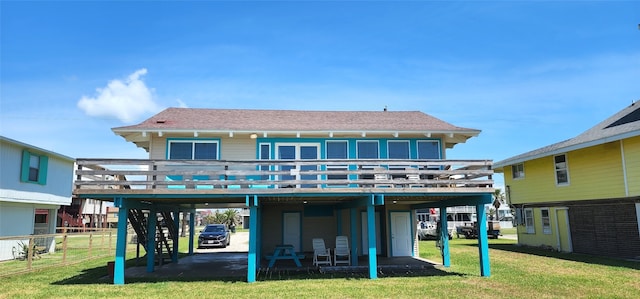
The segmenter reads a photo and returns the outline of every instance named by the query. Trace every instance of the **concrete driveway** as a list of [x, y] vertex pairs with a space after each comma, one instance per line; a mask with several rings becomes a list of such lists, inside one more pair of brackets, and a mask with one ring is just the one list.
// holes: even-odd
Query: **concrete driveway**
[[205, 253], [228, 252], [248, 252], [249, 236], [249, 232], [237, 232], [231, 234], [231, 238], [230, 245], [225, 248], [207, 248], [195, 249], [195, 253]]

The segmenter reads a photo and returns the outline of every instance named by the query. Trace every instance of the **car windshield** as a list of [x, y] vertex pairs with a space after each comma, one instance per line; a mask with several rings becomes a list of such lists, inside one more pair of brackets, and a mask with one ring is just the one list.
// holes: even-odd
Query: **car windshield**
[[205, 228], [205, 232], [224, 232], [224, 228], [220, 226], [208, 226]]

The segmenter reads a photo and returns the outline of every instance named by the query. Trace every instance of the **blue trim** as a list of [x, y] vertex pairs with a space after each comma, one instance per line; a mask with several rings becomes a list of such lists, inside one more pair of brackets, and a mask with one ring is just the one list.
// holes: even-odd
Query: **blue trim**
[[258, 228], [258, 207], [252, 204], [249, 208], [249, 242], [248, 259], [248, 263], [247, 282], [251, 283], [256, 281], [257, 268], [258, 260], [259, 255], [258, 254], [257, 242]]
[[[32, 183], [42, 185], [46, 185], [48, 168], [48, 156], [44, 155], [39, 155], [35, 153], [29, 151], [25, 149], [22, 152], [21, 170], [20, 181], [26, 183]], [[32, 156], [38, 157], [38, 174], [36, 180], [29, 180], [30, 172], [30, 161]]]
[[[486, 277], [490, 277], [490, 263], [488, 247], [487, 227], [486, 220], [486, 215], [484, 212], [484, 204], [477, 204], [476, 208], [478, 231], [478, 245], [480, 264], [480, 268], [481, 276]], [[486, 195], [483, 201], [491, 201], [491, 195]]]
[[154, 208], [150, 209], [147, 224], [147, 246], [146, 244], [147, 252], [147, 265], [146, 272], [150, 273], [154, 272], [155, 268], [155, 258], [156, 238], [157, 212]]
[[448, 240], [448, 235], [447, 214], [446, 209], [447, 208], [443, 207], [439, 209], [440, 213], [440, 236], [439, 236], [441, 244], [441, 253], [444, 267], [450, 267], [450, 254]]
[[114, 264], [114, 272], [113, 283], [117, 285], [123, 285], [125, 282], [125, 278], [124, 273], [126, 257], [127, 235], [128, 213], [128, 200], [121, 197], [116, 197], [118, 198], [114, 198], [114, 203], [119, 207], [118, 216], [118, 223], [116, 247], [116, 254]]
[[[255, 232], [257, 248], [256, 249], [256, 261], [259, 265], [261, 260], [262, 254], [262, 233], [260, 230], [256, 229], [256, 234]], [[258, 199], [258, 196], [254, 196], [254, 204], [257, 208], [256, 216], [257, 220], [257, 224], [259, 227], [262, 222], [263, 214], [262, 208], [261, 210]]]
[[270, 149], [271, 151], [270, 158], [275, 160], [275, 143], [320, 143], [320, 155], [319, 159], [326, 159], [326, 141], [347, 141], [348, 159], [357, 159], [357, 141], [378, 141], [378, 155], [380, 159], [386, 159], [388, 156], [388, 141], [409, 141], [409, 154], [411, 159], [415, 159], [418, 156], [417, 141], [437, 141], [439, 146], [439, 158], [442, 158], [442, 140], [438, 138], [404, 138], [400, 139], [394, 138], [341, 138], [329, 138], [273, 138], [270, 137], [266, 138], [257, 138], [256, 143], [257, 147], [256, 152], [256, 156], [259, 157], [260, 144], [270, 144]]
[[[375, 222], [375, 209], [373, 204], [367, 204], [367, 223], [368, 241], [368, 245], [369, 271], [369, 275], [370, 279], [377, 279], [377, 254], [376, 245]], [[371, 195], [371, 202], [373, 202], [373, 195]]]

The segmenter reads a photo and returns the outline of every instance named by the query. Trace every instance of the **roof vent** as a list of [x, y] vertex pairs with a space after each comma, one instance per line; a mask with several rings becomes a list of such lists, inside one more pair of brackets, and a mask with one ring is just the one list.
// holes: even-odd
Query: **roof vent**
[[161, 124], [163, 124], [167, 121], [163, 120], [156, 120], [156, 123]]

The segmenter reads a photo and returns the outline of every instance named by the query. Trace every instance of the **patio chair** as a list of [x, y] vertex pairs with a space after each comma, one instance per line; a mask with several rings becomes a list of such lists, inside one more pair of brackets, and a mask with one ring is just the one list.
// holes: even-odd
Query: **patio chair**
[[313, 238], [312, 240], [314, 253], [313, 260], [313, 265], [318, 266], [321, 264], [331, 265], [331, 256], [330, 249], [326, 248], [325, 244], [324, 239], [320, 238]]
[[373, 169], [376, 171], [380, 171], [381, 173], [378, 173], [374, 174], [374, 181], [377, 181], [376, 182], [373, 187], [380, 188], [392, 188], [395, 186], [392, 184], [387, 182], [393, 178], [390, 175], [386, 173], [382, 173], [382, 172], [386, 171], [386, 169], [382, 167], [377, 167]]
[[351, 265], [350, 258], [350, 252], [349, 247], [348, 240], [347, 236], [337, 236], [336, 239], [336, 246], [334, 252], [334, 265], [342, 264]]

